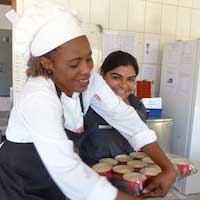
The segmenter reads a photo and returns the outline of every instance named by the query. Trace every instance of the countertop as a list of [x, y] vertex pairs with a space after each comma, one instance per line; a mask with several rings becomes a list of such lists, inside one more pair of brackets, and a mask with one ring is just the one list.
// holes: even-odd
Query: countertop
[[[6, 127], [7, 127], [9, 115], [11, 113], [8, 111], [0, 111], [0, 131], [5, 132]], [[165, 116], [162, 115], [161, 117], [152, 117], [147, 119], [146, 121], [147, 123], [162, 122], [172, 122], [173, 120], [172, 118]]]
[[148, 123], [151, 122], [171, 122], [174, 120], [171, 118], [163, 115], [159, 117], [153, 117], [147, 118], [146, 122]]

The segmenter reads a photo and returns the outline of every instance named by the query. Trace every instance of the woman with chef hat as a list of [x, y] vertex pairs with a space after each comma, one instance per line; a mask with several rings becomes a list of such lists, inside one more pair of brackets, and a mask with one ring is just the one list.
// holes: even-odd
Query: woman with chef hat
[[[24, 86], [11, 112], [6, 135], [6, 140], [0, 149], [0, 196], [2, 200], [40, 200], [44, 199], [51, 200], [61, 200], [66, 198], [79, 200], [83, 199], [90, 200], [106, 199], [109, 200], [113, 199], [122, 200], [139, 200], [139, 197], [134, 197], [119, 191], [104, 178], [95, 173], [92, 169], [85, 165], [73, 150], [73, 143], [68, 139], [64, 130], [64, 125], [68, 130], [82, 134], [84, 128], [83, 121], [83, 117], [90, 105], [97, 112], [122, 134], [129, 140], [134, 149], [139, 150], [142, 146], [147, 145], [156, 141], [155, 133], [147, 128], [145, 124], [138, 117], [134, 109], [127, 105], [119, 98], [115, 95], [100, 76], [92, 72], [93, 64], [91, 56], [92, 53], [87, 38], [81, 30], [79, 22], [75, 16], [68, 10], [56, 5], [44, 1], [40, 2], [34, 1], [36, 3], [22, 17], [18, 17], [15, 13], [11, 12], [7, 15], [13, 23], [16, 33], [16, 53], [23, 56], [25, 64], [29, 66], [27, 73], [28, 77]], [[165, 182], [169, 189], [172, 182], [172, 178]], [[81, 105], [79, 94], [82, 93], [82, 107]], [[128, 124], [132, 124], [131, 128]]]

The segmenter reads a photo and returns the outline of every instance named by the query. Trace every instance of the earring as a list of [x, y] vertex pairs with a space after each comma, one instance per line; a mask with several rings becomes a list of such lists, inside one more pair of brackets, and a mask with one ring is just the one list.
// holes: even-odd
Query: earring
[[47, 75], [49, 76], [53, 75], [53, 71], [51, 69], [47, 69], [45, 70]]

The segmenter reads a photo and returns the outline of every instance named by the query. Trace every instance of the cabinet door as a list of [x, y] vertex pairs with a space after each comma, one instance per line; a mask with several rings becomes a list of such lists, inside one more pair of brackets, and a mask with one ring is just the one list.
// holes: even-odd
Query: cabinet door
[[171, 122], [147, 122], [147, 126], [151, 129], [155, 131], [157, 135], [157, 140], [161, 147], [165, 152], [170, 152], [171, 148], [170, 150], [171, 140], [172, 125], [173, 123]]
[[9, 96], [10, 94], [10, 88], [12, 85], [12, 41], [12, 32], [11, 30], [1, 29], [0, 30], [0, 96]]

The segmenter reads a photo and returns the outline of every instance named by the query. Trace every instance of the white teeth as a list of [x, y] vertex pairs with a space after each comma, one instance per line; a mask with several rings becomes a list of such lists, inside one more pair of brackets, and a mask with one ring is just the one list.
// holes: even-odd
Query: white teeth
[[84, 80], [80, 80], [80, 82], [85, 83], [89, 81], [88, 79]]
[[117, 91], [120, 93], [126, 93], [126, 91], [120, 90]]

